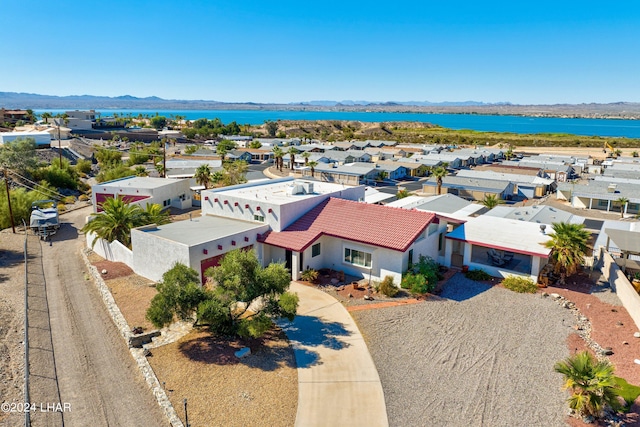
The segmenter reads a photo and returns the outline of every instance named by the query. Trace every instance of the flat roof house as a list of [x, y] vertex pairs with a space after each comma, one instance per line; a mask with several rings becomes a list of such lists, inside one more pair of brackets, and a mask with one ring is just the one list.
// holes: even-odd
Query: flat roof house
[[108, 198], [120, 197], [129, 203], [138, 205], [145, 209], [146, 204], [158, 204], [164, 208], [174, 207], [180, 209], [185, 209], [192, 206], [190, 184], [189, 179], [178, 179], [143, 177], [132, 176], [102, 183], [92, 186], [92, 201], [94, 212], [102, 212], [101, 205]]
[[[624, 214], [632, 213], [635, 214], [640, 213], [640, 183], [630, 182], [612, 182], [608, 180], [590, 180], [585, 184], [559, 183], [556, 194], [558, 199], [570, 201], [572, 206], [577, 208], [605, 210], [606, 212], [615, 211], [620, 212], [621, 207]], [[626, 198], [628, 202], [623, 208], [615, 202], [621, 198]]]
[[[502, 199], [509, 199], [513, 196], [515, 187], [513, 183], [506, 181], [501, 181], [486, 179], [469, 178], [453, 176], [444, 176], [441, 191], [443, 193], [453, 194], [466, 199], [480, 201], [489, 195], [494, 195]], [[437, 194], [437, 182], [436, 178], [432, 177], [423, 183], [423, 192], [427, 194]]]
[[518, 275], [529, 276], [536, 282], [541, 270], [548, 261], [550, 250], [543, 245], [549, 239], [550, 225], [482, 215], [471, 219], [446, 235], [445, 265], [459, 267], [465, 265], [472, 269], [482, 269], [493, 276], [500, 277], [507, 277], [511, 275]]

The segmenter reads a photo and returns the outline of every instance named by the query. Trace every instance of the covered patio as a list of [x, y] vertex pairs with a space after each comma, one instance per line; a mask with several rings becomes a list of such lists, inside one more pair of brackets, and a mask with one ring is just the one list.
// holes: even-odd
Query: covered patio
[[623, 272], [627, 273], [627, 269], [632, 270], [635, 272], [640, 272], [640, 232], [610, 228], [606, 228], [605, 232], [607, 236], [606, 251], [614, 256], [616, 264], [620, 267]]
[[501, 218], [481, 216], [470, 220], [446, 235], [445, 265], [450, 266], [455, 264], [456, 259], [462, 259], [462, 264], [472, 269], [481, 269], [496, 277], [506, 277], [512, 275], [528, 276], [536, 281], [541, 269], [547, 264], [550, 250], [543, 245], [549, 238], [546, 230], [551, 226], [523, 221]]

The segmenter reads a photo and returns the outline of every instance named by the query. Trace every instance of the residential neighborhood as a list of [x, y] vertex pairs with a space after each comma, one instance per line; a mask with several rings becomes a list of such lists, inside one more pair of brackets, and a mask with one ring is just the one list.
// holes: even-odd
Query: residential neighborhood
[[[12, 185], [42, 191], [61, 204], [62, 231], [33, 242], [47, 254], [46, 275], [77, 257], [74, 273], [96, 286], [109, 314], [157, 400], [170, 425], [186, 425], [186, 394], [195, 406], [191, 415], [206, 425], [217, 425], [224, 416], [205, 409], [206, 396], [192, 391], [198, 354], [224, 348], [226, 362], [248, 366], [271, 351], [251, 340], [282, 333], [276, 343], [290, 349], [290, 363], [277, 375], [294, 376], [279, 405], [290, 405], [288, 425], [399, 425], [388, 393], [406, 393], [400, 378], [379, 363], [397, 348], [422, 349], [455, 343], [458, 352], [467, 350], [458, 337], [406, 336], [404, 342], [396, 342], [398, 331], [379, 337], [380, 324], [404, 324], [410, 319], [421, 325], [416, 334], [430, 329], [421, 322], [442, 322], [442, 328], [471, 329], [475, 312], [500, 331], [486, 339], [506, 352], [518, 351], [517, 335], [541, 312], [548, 335], [532, 337], [522, 348], [538, 343], [535, 363], [550, 372], [549, 358], [561, 359], [570, 333], [600, 358], [609, 357], [631, 383], [637, 379], [634, 334], [640, 327], [640, 252], [637, 226], [640, 209], [640, 178], [635, 157], [535, 154], [503, 144], [492, 146], [401, 143], [382, 139], [343, 141], [227, 134], [205, 140], [186, 137], [179, 119], [171, 129], [137, 129], [118, 125], [118, 118], [99, 117], [95, 110], [65, 112], [64, 126], [50, 118], [0, 133], [0, 148], [10, 149], [33, 139], [35, 153], [57, 160], [60, 168], [86, 164], [85, 172], [72, 175], [87, 188], [84, 200], [58, 188], [40, 188], [11, 165], [3, 166], [13, 175]], [[592, 307], [607, 311], [625, 314], [616, 334], [601, 325], [614, 319], [585, 311]], [[275, 286], [248, 297], [255, 289], [237, 290], [253, 272], [262, 279], [250, 286]], [[217, 389], [225, 387], [212, 378], [222, 372], [202, 368], [201, 375]], [[236, 276], [226, 276], [231, 260], [245, 263]], [[217, 306], [223, 302], [234, 320], [224, 323]], [[500, 315], [522, 317], [506, 325], [493, 323]], [[480, 387], [485, 377], [481, 368], [468, 380]], [[25, 115], [13, 110], [2, 113], [16, 122]], [[438, 304], [467, 325], [458, 326]], [[555, 398], [562, 414], [561, 390], [557, 387]], [[385, 350], [371, 345], [371, 338], [386, 345]], [[625, 345], [607, 340], [624, 336]], [[499, 369], [516, 369], [508, 360]], [[274, 315], [292, 309], [292, 317]], [[446, 365], [447, 357], [431, 356]]]

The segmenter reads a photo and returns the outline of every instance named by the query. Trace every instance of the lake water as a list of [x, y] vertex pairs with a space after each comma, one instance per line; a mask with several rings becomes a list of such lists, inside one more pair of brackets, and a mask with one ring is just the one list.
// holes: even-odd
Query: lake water
[[[640, 120], [557, 118], [533, 118], [535, 117], [459, 114], [394, 113], [371, 112], [294, 111], [260, 110], [111, 110], [102, 109], [97, 111], [104, 117], [117, 113], [124, 116], [131, 114], [134, 118], [140, 114], [153, 116], [157, 114], [169, 117], [177, 115], [184, 116], [189, 120], [201, 118], [213, 119], [218, 118], [224, 123], [235, 121], [239, 124], [259, 125], [268, 120], [342, 120], [370, 122], [412, 121], [430, 123], [455, 130], [466, 129], [479, 131], [510, 132], [520, 134], [559, 133], [594, 136], [640, 138]], [[46, 111], [56, 114], [65, 110], [34, 110], [38, 115]]]

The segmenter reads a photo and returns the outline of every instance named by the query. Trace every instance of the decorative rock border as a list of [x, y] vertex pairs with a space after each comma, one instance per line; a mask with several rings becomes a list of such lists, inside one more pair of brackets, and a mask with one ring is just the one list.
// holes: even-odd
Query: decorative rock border
[[550, 293], [543, 292], [541, 297], [550, 297], [559, 305], [570, 310], [576, 319], [576, 332], [595, 353], [597, 358], [608, 360], [607, 355], [611, 354], [591, 338], [591, 332], [592, 328], [591, 323], [587, 317], [583, 315], [573, 302], [556, 293]]
[[[172, 427], [184, 427], [183, 422], [178, 418], [177, 414], [144, 354], [145, 350], [137, 348], [129, 348], [130, 352], [137, 364], [148, 385], [156, 399], [169, 421]], [[130, 328], [115, 301], [109, 289], [106, 285], [97, 268], [91, 264], [87, 256], [87, 249], [81, 251], [81, 255], [84, 262], [91, 275], [93, 276], [94, 282], [100, 293], [107, 309], [117, 328], [128, 346], [132, 335]]]

